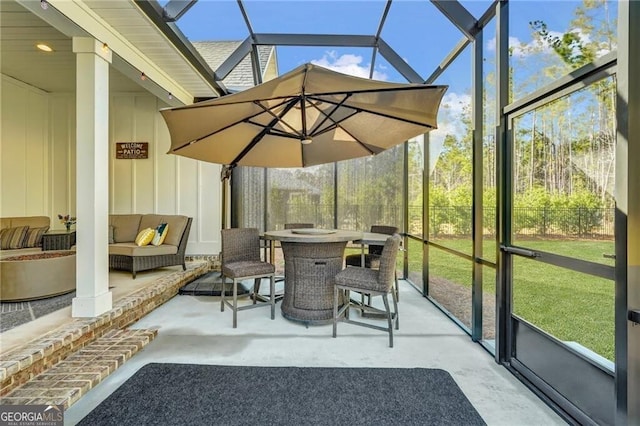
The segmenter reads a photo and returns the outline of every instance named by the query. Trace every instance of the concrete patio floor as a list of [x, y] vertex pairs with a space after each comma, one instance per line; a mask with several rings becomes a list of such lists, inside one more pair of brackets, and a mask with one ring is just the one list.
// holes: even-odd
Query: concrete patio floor
[[[224, 365], [334, 367], [354, 368], [369, 367], [422, 368], [439, 368], [449, 372], [488, 425], [558, 425], [566, 423], [537, 397], [504, 368], [495, 363], [492, 356], [479, 345], [472, 342], [468, 336], [405, 281], [400, 283], [400, 329], [395, 335], [393, 348], [389, 348], [386, 333], [347, 324], [339, 324], [337, 339], [331, 338], [331, 325], [308, 326], [282, 318], [278, 304], [275, 321], [269, 320], [269, 308], [238, 312], [238, 329], [231, 328], [231, 311], [220, 312], [219, 297], [178, 295], [134, 324], [131, 329], [158, 329], [158, 336], [137, 354], [85, 395], [65, 412], [65, 424], [74, 425], [140, 368], [149, 363], [186, 363]], [[147, 279], [153, 280], [154, 274], [140, 276], [129, 285], [142, 286]], [[114, 287], [127, 286], [127, 278], [116, 273]]]

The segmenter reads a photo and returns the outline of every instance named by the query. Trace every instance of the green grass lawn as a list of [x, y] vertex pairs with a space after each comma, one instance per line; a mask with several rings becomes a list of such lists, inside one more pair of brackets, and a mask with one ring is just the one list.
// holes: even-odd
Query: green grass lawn
[[[513, 309], [515, 314], [563, 341], [575, 341], [611, 361], [614, 357], [614, 282], [600, 278], [515, 256], [514, 260]], [[613, 261], [603, 258], [602, 254], [611, 253], [613, 248], [613, 241], [556, 240], [521, 241], [518, 245], [578, 258], [613, 265]], [[462, 258], [432, 247], [429, 256], [429, 270], [432, 277], [437, 276], [467, 287], [471, 286], [471, 262]], [[410, 271], [421, 271], [421, 243], [411, 240], [408, 248]], [[464, 252], [468, 252], [469, 240], [452, 240], [439, 242], [447, 247]], [[485, 273], [490, 278], [483, 281], [483, 291], [495, 294], [494, 273]], [[485, 253], [491, 253], [495, 246], [494, 242], [488, 241], [485, 246]], [[489, 267], [484, 267], [485, 272], [491, 272]]]

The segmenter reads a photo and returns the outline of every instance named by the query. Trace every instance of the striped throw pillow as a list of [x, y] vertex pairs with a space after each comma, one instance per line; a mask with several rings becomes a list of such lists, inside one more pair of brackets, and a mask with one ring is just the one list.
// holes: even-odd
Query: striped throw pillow
[[161, 223], [155, 230], [155, 235], [151, 242], [152, 245], [157, 246], [161, 245], [164, 241], [168, 232], [168, 224], [166, 223]]
[[26, 233], [22, 245], [23, 248], [41, 247], [42, 243], [43, 234], [49, 229], [49, 225], [44, 227], [29, 228]]
[[152, 240], [155, 234], [155, 230], [151, 228], [146, 228], [141, 231], [138, 234], [135, 240], [135, 243], [139, 246], [145, 246], [149, 244]]
[[4, 229], [0, 237], [0, 249], [4, 250], [11, 249], [17, 249], [21, 248], [27, 232], [29, 226], [21, 226], [12, 228]]

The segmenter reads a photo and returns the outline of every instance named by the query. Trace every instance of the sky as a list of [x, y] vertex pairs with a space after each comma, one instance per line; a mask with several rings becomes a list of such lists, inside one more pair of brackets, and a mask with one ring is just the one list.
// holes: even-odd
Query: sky
[[[384, 0], [335, 1], [323, 0], [291, 0], [287, 1], [254, 0], [243, 2], [255, 33], [287, 33], [375, 35], [386, 4]], [[463, 37], [461, 32], [456, 28], [427, 0], [396, 0], [392, 3], [381, 37], [425, 79], [433, 72], [443, 59]], [[244, 40], [249, 34], [236, 0], [199, 0], [178, 22], [178, 26], [190, 41], [218, 40]], [[360, 48], [320, 47], [315, 48], [277, 47], [279, 70], [282, 74], [306, 62], [312, 62], [354, 75], [368, 77], [373, 50]], [[544, 20], [552, 31], [563, 32], [567, 30], [572, 13], [579, 1], [515, 1], [510, 4], [511, 23], [510, 32], [512, 45], [530, 42], [531, 38], [528, 21]], [[374, 79], [407, 82], [381, 56], [377, 54]], [[462, 5], [477, 18], [491, 5], [491, 0], [461, 0]], [[488, 51], [495, 50], [495, 34], [486, 34], [485, 45]], [[462, 71], [469, 74], [469, 62], [459, 64]]]
[[[285, 1], [263, 0], [244, 0], [244, 4], [252, 29], [257, 33], [320, 34], [375, 35], [386, 4], [386, 0], [291, 0]], [[427, 79], [464, 36], [429, 0], [393, 0], [381, 36], [423, 79]], [[526, 59], [532, 42], [530, 21], [543, 20], [552, 34], [561, 34], [570, 30], [575, 8], [582, 4], [582, 0], [510, 0], [509, 5], [510, 24], [509, 40], [515, 59]], [[190, 41], [222, 40], [245, 40], [248, 36], [248, 30], [236, 0], [200, 0], [178, 20], [178, 27]], [[289, 47], [277, 46], [279, 74], [283, 74], [304, 63], [310, 62], [349, 74], [368, 78], [373, 49], [345, 47]], [[471, 88], [471, 45], [458, 58], [435, 83], [450, 86], [442, 102], [447, 108], [442, 113], [456, 116], [464, 106], [469, 105]], [[486, 27], [483, 41], [485, 74], [495, 70], [495, 22]], [[406, 83], [405, 79], [380, 55], [376, 55], [373, 79]], [[491, 0], [460, 0], [461, 4], [475, 17], [479, 18], [491, 4]], [[459, 133], [463, 128], [462, 124], [456, 127], [454, 119], [445, 132]], [[541, 72], [534, 63], [527, 72], [532, 73]], [[615, 17], [617, 9], [614, 1], [609, 12]]]

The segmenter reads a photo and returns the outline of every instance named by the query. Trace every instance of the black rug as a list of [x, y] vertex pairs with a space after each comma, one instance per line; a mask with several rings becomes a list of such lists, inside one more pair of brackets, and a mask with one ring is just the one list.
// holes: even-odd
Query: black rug
[[72, 300], [75, 296], [75, 291], [61, 295], [43, 299], [21, 302], [0, 302], [0, 332], [4, 332], [18, 326], [53, 312], [71, 305]]
[[[179, 289], [178, 294], [182, 295], [205, 296], [220, 296], [221, 294], [222, 282], [220, 272], [212, 271], [193, 280]], [[233, 291], [232, 282], [227, 278], [225, 285], [225, 296], [233, 296]], [[238, 287], [238, 295], [244, 295], [249, 293], [249, 289], [239, 282]]]
[[247, 367], [177, 364], [148, 364], [138, 371], [82, 420], [80, 425], [296, 425], [368, 425], [377, 424], [400, 425], [484, 425], [485, 423], [448, 372], [437, 369], [258, 367]]

